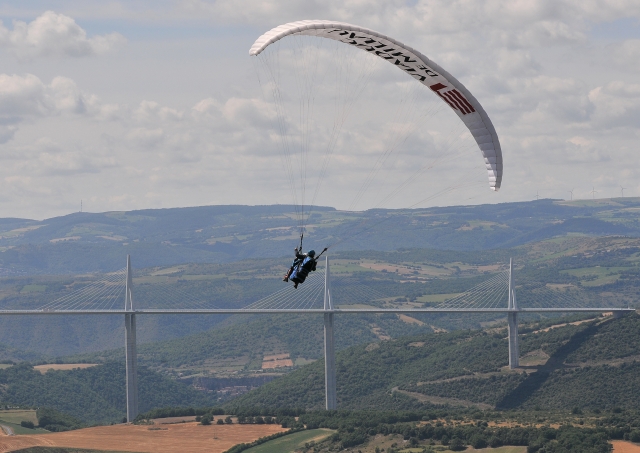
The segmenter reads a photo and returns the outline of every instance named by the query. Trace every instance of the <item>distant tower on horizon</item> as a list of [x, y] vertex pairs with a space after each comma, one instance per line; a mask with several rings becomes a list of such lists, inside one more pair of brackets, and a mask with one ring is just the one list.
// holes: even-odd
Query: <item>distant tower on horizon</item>
[[82, 200], [81, 198], [80, 212], [82, 213], [83, 211]]
[[568, 191], [570, 194], [570, 199], [572, 202], [573, 196], [573, 191], [576, 189], [574, 188]]
[[595, 194], [598, 192], [594, 190], [596, 189], [594, 188], [596, 187], [592, 186], [592, 192], [591, 190], [592, 195], [592, 199], [595, 199]]
[[627, 189], [623, 187], [621, 186], [620, 185], [621, 191], [621, 195], [623, 199], [624, 197], [624, 190]]

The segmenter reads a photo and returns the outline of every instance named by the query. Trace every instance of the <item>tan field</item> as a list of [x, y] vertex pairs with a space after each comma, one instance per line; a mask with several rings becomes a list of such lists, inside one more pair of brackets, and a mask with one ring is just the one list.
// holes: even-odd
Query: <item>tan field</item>
[[290, 354], [288, 353], [280, 353], [282, 354], [266, 355], [263, 357], [263, 361], [267, 361], [276, 360], [286, 359], [290, 358]]
[[62, 447], [136, 452], [165, 453], [185, 452], [196, 453], [221, 453], [239, 443], [251, 442], [259, 438], [287, 430], [277, 425], [213, 425], [205, 426], [193, 422], [170, 425], [123, 425], [103, 426], [59, 433], [31, 435], [0, 436], [0, 452], [8, 452], [35, 446]]
[[613, 453], [640, 453], [640, 445], [625, 441], [615, 440], [611, 442], [613, 446]]
[[265, 361], [262, 364], [261, 368], [264, 369], [273, 369], [281, 367], [293, 367], [293, 361], [290, 359], [281, 359], [277, 360]]
[[416, 324], [421, 326], [425, 324], [425, 323], [415, 318], [408, 316], [404, 314], [398, 314], [397, 317], [402, 321], [408, 324]]
[[282, 354], [266, 355], [263, 358], [262, 369], [272, 369], [282, 367], [293, 367], [293, 362], [290, 357], [290, 353], [280, 353]]
[[38, 371], [42, 374], [45, 374], [49, 370], [70, 370], [78, 368], [82, 369], [97, 366], [97, 364], [91, 364], [81, 363], [79, 364], [50, 364], [40, 365], [34, 366], [34, 369]]

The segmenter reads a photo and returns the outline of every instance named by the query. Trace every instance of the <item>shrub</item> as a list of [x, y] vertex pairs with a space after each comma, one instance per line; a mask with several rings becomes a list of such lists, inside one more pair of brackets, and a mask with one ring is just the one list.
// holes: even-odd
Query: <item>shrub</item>
[[212, 417], [208, 415], [204, 415], [206, 416], [202, 416], [200, 423], [202, 425], [211, 425]]
[[221, 425], [225, 424], [224, 423], [223, 419], [219, 418], [216, 423], [216, 424]]
[[227, 416], [224, 421], [227, 424], [232, 424], [233, 422], [232, 418], [230, 417], [232, 416]]
[[20, 426], [26, 428], [30, 429], [34, 429], [35, 426], [33, 422], [29, 421], [21, 421]]
[[629, 436], [629, 440], [636, 443], [640, 442], [640, 430], [634, 430], [630, 432]]

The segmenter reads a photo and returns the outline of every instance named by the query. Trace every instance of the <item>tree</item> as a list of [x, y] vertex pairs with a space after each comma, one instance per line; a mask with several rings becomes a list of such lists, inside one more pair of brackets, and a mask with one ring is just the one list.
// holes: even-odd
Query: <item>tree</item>
[[475, 449], [482, 449], [487, 447], [488, 445], [487, 441], [481, 436], [481, 435], [477, 434], [471, 438], [470, 442], [474, 448]]
[[451, 441], [449, 447], [450, 450], [455, 451], [462, 451], [466, 449], [466, 447], [462, 440], [460, 438], [454, 437]]
[[211, 423], [212, 419], [210, 415], [204, 415], [206, 416], [202, 416], [201, 421], [200, 420], [201, 425], [211, 425]]

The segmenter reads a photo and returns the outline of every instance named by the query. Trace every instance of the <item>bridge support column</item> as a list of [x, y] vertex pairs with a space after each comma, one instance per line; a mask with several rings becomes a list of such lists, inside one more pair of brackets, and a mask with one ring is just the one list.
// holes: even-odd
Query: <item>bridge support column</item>
[[336, 381], [335, 359], [334, 336], [333, 328], [334, 326], [334, 313], [324, 313], [324, 321], [325, 373], [326, 408], [328, 410], [333, 410], [337, 408]]
[[[138, 398], [137, 365], [136, 325], [136, 317], [135, 313], [127, 313], [125, 316], [125, 350], [126, 372], [126, 396], [127, 410], [126, 414], [127, 422], [132, 422], [138, 414]], [[132, 284], [132, 270], [129, 254], [127, 257], [127, 275], [125, 293], [125, 310], [133, 312], [133, 306], [131, 290]]]
[[127, 422], [132, 422], [138, 414], [138, 396], [137, 373], [136, 327], [136, 314], [125, 314], [125, 345], [126, 367], [126, 388], [127, 416]]
[[513, 283], [512, 261], [510, 258], [509, 278], [508, 309], [513, 311], [508, 312], [508, 329], [509, 351], [509, 368], [512, 369], [519, 367], [519, 354], [518, 331], [518, 327], [517, 320], [518, 316], [515, 292], [515, 287]]
[[508, 313], [508, 326], [509, 334], [508, 332], [509, 344], [509, 365], [510, 369], [518, 368], [519, 364], [519, 352], [518, 335], [517, 312]]
[[326, 257], [325, 287], [324, 298], [324, 342], [325, 364], [325, 384], [326, 406], [326, 410], [335, 410], [337, 406], [336, 381], [335, 357], [334, 334], [334, 317], [332, 299], [331, 301], [329, 262], [328, 257]]

